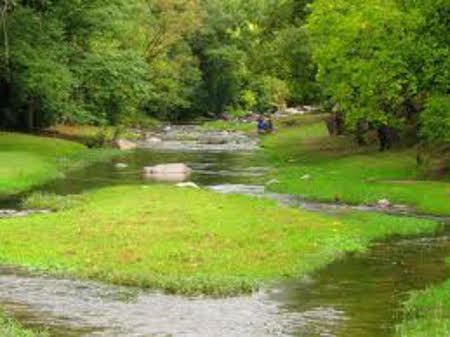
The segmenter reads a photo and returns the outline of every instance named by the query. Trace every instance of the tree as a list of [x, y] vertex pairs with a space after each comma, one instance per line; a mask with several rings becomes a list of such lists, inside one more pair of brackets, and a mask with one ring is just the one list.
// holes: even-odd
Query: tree
[[435, 93], [448, 94], [449, 59], [448, 46], [448, 5], [448, 1], [401, 0], [369, 0], [335, 0], [331, 1], [315, 0], [311, 7], [312, 11], [307, 27], [313, 42], [313, 58], [318, 67], [318, 80], [335, 103], [344, 114], [347, 125], [351, 128], [355, 128], [361, 120], [376, 123], [387, 123], [399, 129], [416, 124], [420, 118], [425, 122], [427, 114], [420, 115], [429, 100]]

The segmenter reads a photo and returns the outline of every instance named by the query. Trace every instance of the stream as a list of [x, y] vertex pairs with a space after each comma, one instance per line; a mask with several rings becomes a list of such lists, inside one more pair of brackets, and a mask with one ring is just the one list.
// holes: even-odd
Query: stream
[[[450, 274], [444, 259], [450, 255], [450, 222], [444, 230], [437, 234], [422, 237], [396, 238], [373, 244], [368, 252], [350, 254], [314, 274], [304, 278], [277, 282], [250, 296], [220, 299], [171, 296], [128, 287], [112, 286], [85, 280], [52, 277], [10, 266], [0, 266], [0, 306], [28, 326], [48, 328], [53, 337], [92, 337], [96, 336], [127, 337], [195, 337], [253, 337], [286, 336], [311, 337], [387, 337], [392, 335], [396, 324], [401, 321], [401, 303], [411, 290], [422, 289], [429, 285], [444, 281]], [[190, 181], [218, 192], [256, 195], [274, 198], [283, 203], [325, 213], [341, 211], [337, 206], [305, 202], [295, 197], [266, 193], [264, 186], [267, 182], [268, 167], [251, 152], [140, 150], [111, 162], [96, 164], [69, 174], [67, 178], [54, 181], [37, 190], [62, 194], [76, 194], [90, 189], [120, 184], [149, 184], [153, 182], [141, 178], [140, 172], [143, 166], [177, 162], [184, 163], [194, 169]], [[0, 204], [0, 208], [17, 207], [17, 199]], [[119, 162], [128, 166], [117, 168]]]

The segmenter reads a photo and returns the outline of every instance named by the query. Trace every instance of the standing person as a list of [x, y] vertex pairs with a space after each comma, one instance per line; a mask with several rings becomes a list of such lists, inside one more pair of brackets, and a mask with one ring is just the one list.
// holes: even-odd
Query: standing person
[[381, 152], [390, 149], [392, 145], [392, 136], [390, 128], [386, 122], [382, 122], [379, 126], [377, 130], [378, 136], [380, 143], [380, 150]]

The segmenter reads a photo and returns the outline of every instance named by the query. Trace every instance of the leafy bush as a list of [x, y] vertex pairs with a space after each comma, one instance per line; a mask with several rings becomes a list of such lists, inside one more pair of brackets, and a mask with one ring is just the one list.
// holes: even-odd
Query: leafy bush
[[232, 116], [237, 118], [246, 116], [250, 114], [250, 112], [246, 110], [237, 110], [233, 109], [229, 111], [228, 110], [228, 114]]
[[425, 106], [425, 110], [422, 112], [421, 117], [422, 126], [421, 133], [424, 139], [432, 142], [443, 143], [450, 143], [450, 95], [437, 95], [429, 98]]

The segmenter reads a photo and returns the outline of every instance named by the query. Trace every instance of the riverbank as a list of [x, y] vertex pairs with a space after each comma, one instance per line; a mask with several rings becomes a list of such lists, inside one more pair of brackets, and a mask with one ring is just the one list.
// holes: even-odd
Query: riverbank
[[262, 144], [265, 154], [270, 162], [276, 167], [271, 177], [277, 181], [268, 187], [275, 192], [299, 195], [311, 200], [327, 202], [340, 202], [352, 204], [361, 204], [376, 205], [379, 201], [384, 199], [393, 204], [410, 206], [419, 213], [424, 213], [440, 215], [450, 215], [450, 181], [430, 181], [420, 180], [421, 172], [417, 165], [415, 149], [404, 149], [400, 148], [385, 152], [379, 152], [376, 145], [362, 147], [358, 147], [353, 140], [345, 137], [330, 137], [324, 122], [309, 124], [301, 124], [294, 127], [288, 127], [279, 129], [277, 134], [264, 137]]
[[8, 315], [0, 310], [0, 337], [50, 337], [45, 333], [35, 332], [29, 329], [24, 328], [21, 324], [8, 317]]
[[96, 279], [112, 283], [164, 290], [168, 293], [213, 295], [220, 296], [251, 292], [266, 281], [289, 277], [298, 277], [312, 272], [338, 258], [346, 252], [366, 249], [371, 241], [395, 235], [407, 235], [434, 231], [439, 225], [431, 221], [368, 213], [350, 213], [331, 217], [278, 206], [275, 202], [242, 196], [222, 195], [210, 192], [152, 185], [137, 187], [128, 186], [102, 189], [86, 193], [81, 204], [77, 203], [73, 208], [52, 214], [0, 220], [0, 259], [2, 263], [18, 265], [85, 278]]
[[446, 337], [450, 336], [450, 279], [443, 284], [430, 287], [426, 290], [413, 292], [410, 298], [405, 304], [405, 319], [403, 323], [397, 327], [397, 337], [416, 337], [433, 336]]
[[0, 132], [0, 177], [0, 197], [22, 192], [43, 184], [53, 179], [64, 177], [65, 172], [105, 160], [119, 153], [117, 150], [107, 149], [88, 150], [81, 144], [69, 141], [51, 138], [33, 136], [24, 134]]

